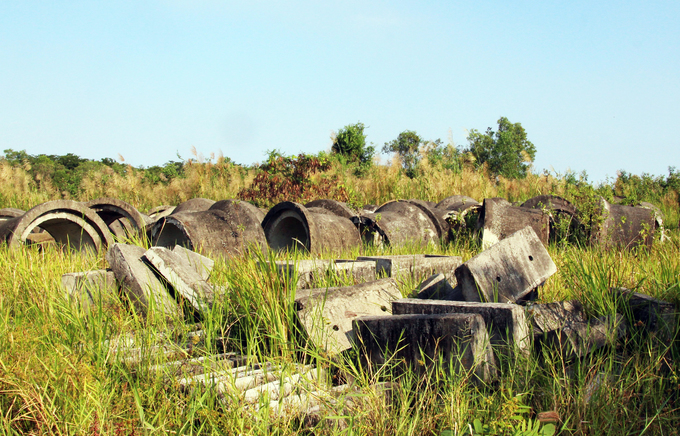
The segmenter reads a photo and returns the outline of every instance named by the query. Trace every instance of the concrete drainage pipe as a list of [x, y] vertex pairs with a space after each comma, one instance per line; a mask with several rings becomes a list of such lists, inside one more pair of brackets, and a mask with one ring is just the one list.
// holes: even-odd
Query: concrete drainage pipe
[[365, 213], [354, 219], [360, 227], [362, 236], [367, 242], [376, 244], [403, 245], [419, 245], [438, 244], [440, 240], [440, 232], [432, 218], [418, 206], [407, 201], [392, 201], [383, 205], [373, 213]]
[[258, 217], [249, 208], [238, 202], [226, 202], [221, 204], [219, 209], [214, 209], [196, 212], [175, 213], [160, 219], [151, 228], [151, 239], [154, 246], [173, 247], [178, 244], [194, 251], [199, 251], [216, 256], [236, 256], [250, 250], [266, 251], [267, 242]]
[[37, 228], [41, 228], [51, 236], [56, 243], [79, 250], [90, 249], [97, 251], [101, 248], [105, 248], [112, 243], [111, 234], [106, 224], [94, 211], [88, 208], [81, 203], [69, 200], [57, 200], [40, 204], [19, 217], [9, 219], [0, 225], [0, 240], [4, 241], [11, 247], [17, 247], [31, 242], [31, 233]]
[[135, 207], [124, 201], [112, 198], [99, 198], [84, 203], [86, 206], [95, 211], [106, 224], [112, 233], [118, 238], [140, 234], [143, 232], [147, 223], [145, 218]]
[[335, 214], [327, 209], [320, 207], [312, 207], [308, 208], [300, 204], [292, 202], [282, 202], [273, 207], [267, 214], [262, 223], [265, 235], [270, 247], [275, 250], [287, 250], [296, 249], [305, 250], [315, 254], [321, 254], [329, 252], [337, 253], [357, 247], [361, 245], [361, 238], [358, 230], [350, 219]]

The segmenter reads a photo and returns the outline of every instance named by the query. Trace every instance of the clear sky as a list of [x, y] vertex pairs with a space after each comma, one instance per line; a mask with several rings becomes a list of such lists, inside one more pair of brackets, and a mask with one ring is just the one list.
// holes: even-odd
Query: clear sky
[[680, 166], [680, 1], [506, 1], [344, 1], [204, 0], [64, 1], [2, 0], [0, 4], [0, 149], [26, 150], [30, 154], [74, 154], [93, 159], [123, 156], [128, 164], [149, 166], [189, 157], [192, 145], [205, 156], [221, 153], [244, 165], [264, 160], [266, 150], [278, 149], [288, 154], [329, 150], [331, 131], [361, 120], [367, 127], [367, 139], [379, 148], [405, 130], [414, 130], [427, 139], [453, 140], [457, 146], [467, 146], [466, 129], [494, 127], [500, 115], [522, 124], [537, 149], [535, 171], [587, 171], [590, 181], [602, 181], [620, 171], [666, 175], [668, 166]]

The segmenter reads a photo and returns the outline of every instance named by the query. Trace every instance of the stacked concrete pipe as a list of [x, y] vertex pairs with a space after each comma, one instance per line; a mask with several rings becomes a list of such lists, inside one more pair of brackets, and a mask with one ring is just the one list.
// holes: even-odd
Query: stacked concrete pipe
[[91, 249], [97, 251], [110, 245], [112, 241], [110, 232], [106, 224], [96, 212], [81, 203], [69, 200], [57, 200], [43, 203], [31, 209], [21, 216], [11, 218], [0, 224], [0, 241], [4, 241], [11, 247], [17, 247], [31, 242], [31, 233], [39, 228], [47, 232], [56, 243], [76, 249], [81, 250]]
[[[314, 208], [314, 203], [310, 203], [310, 207], [292, 202], [282, 202], [273, 207], [264, 218], [262, 225], [269, 246], [275, 250], [285, 250], [300, 249], [316, 254], [331, 252], [338, 253], [361, 245], [361, 238], [358, 230], [350, 219], [345, 215], [346, 211], [341, 204], [330, 205], [333, 200], [325, 200], [325, 207], [320, 207], [318, 202]], [[335, 209], [339, 216], [330, 209]]]
[[200, 251], [216, 256], [235, 256], [250, 250], [265, 252], [267, 244], [258, 214], [253, 211], [249, 204], [241, 201], [226, 200], [217, 203], [213, 202], [209, 209], [190, 212], [175, 212], [155, 222], [151, 229], [151, 238], [153, 245], [166, 247], [183, 246], [194, 251]]

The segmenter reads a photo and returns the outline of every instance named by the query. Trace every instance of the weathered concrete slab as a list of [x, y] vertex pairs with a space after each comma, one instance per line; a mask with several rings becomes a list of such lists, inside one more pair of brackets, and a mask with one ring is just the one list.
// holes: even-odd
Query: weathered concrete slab
[[531, 227], [526, 227], [469, 260], [455, 271], [458, 282], [467, 301], [499, 302], [512, 303], [521, 300], [556, 272], [556, 267], [549, 254]]
[[209, 278], [215, 263], [213, 260], [196, 252], [179, 245], [177, 245], [171, 250], [175, 253], [185, 257], [189, 265], [197, 272], [198, 272], [202, 279], [207, 281]]
[[138, 312], [145, 315], [151, 307], [165, 316], [174, 317], [180, 314], [179, 307], [154, 272], [142, 259], [146, 250], [138, 246], [116, 243], [111, 246], [105, 256], [124, 293], [128, 296]]
[[171, 378], [198, 376], [207, 372], [214, 372], [227, 371], [246, 363], [249, 358], [245, 356], [234, 353], [224, 353], [220, 354], [204, 356], [188, 359], [167, 362], [149, 367], [149, 372], [165, 373]]
[[654, 332], [659, 333], [661, 338], [665, 340], [670, 340], [674, 338], [678, 326], [677, 309], [673, 303], [661, 300], [642, 293], [638, 293], [626, 288], [611, 288], [610, 291], [614, 293], [618, 306], [618, 312], [626, 314], [633, 323], [632, 327], [637, 328], [641, 328], [648, 332]]
[[352, 279], [356, 284], [376, 280], [376, 262], [364, 261], [321, 259], [310, 259], [308, 260], [284, 261], [276, 261], [276, 265], [280, 274], [285, 274], [290, 280], [297, 275], [296, 289], [308, 289], [321, 286], [324, 280], [334, 275], [340, 278], [347, 278]]
[[541, 304], [533, 304], [526, 308], [527, 317], [531, 323], [534, 332], [534, 336], [541, 336], [546, 333], [558, 330], [563, 328], [585, 323], [587, 322], [582, 305], [578, 300], [565, 301]]
[[484, 200], [480, 221], [483, 222], [483, 227], [482, 248], [486, 249], [529, 225], [534, 231], [538, 238], [544, 245], [548, 245], [549, 233], [549, 223], [548, 214], [544, 213], [540, 210], [514, 206], [506, 200], [502, 198], [493, 198]]
[[421, 315], [410, 315], [376, 316], [361, 317], [354, 320], [354, 327], [357, 337], [357, 344], [367, 360], [376, 365], [382, 365], [388, 362], [405, 364], [416, 370], [422, 370], [441, 358], [444, 365], [452, 364], [454, 368], [469, 370], [474, 368], [475, 373], [481, 380], [489, 380], [492, 372], [494, 359], [484, 319], [478, 314], [455, 314]]
[[387, 278], [350, 287], [320, 288], [298, 291], [295, 300], [300, 321], [310, 339], [317, 347], [325, 349], [332, 354], [339, 353], [351, 347], [351, 341], [354, 337], [352, 329], [352, 320], [361, 316], [390, 314], [392, 301], [402, 297], [394, 279]]
[[373, 281], [377, 279], [376, 267], [376, 263], [372, 261], [346, 260], [341, 259], [334, 260], [334, 269], [336, 274], [342, 277], [343, 276], [352, 277], [357, 284]]
[[515, 304], [501, 303], [480, 303], [451, 301], [408, 299], [401, 299], [392, 302], [392, 311], [393, 315], [414, 314], [430, 315], [435, 314], [461, 314], [472, 313], [479, 314], [484, 320], [492, 345], [508, 345], [514, 347], [524, 353], [529, 352], [531, 344], [531, 334], [523, 307]]
[[434, 274], [423, 281], [417, 290], [417, 298], [420, 299], [446, 300], [453, 301], [464, 301], [464, 299], [461, 288], [457, 286], [455, 288], [449, 284], [444, 274], [438, 273], [439, 274]]
[[144, 257], [162, 277], [164, 277], [178, 295], [187, 300], [195, 310], [202, 314], [207, 313], [212, 306], [215, 296], [212, 286], [206, 282], [196, 270], [195, 270], [186, 262], [184, 257], [164, 247], [152, 247], [144, 253]]
[[286, 276], [290, 280], [297, 276], [296, 289], [307, 289], [316, 287], [320, 282], [332, 272], [332, 260], [326, 259], [302, 259], [293, 261], [276, 261], [276, 267], [279, 273]]
[[84, 272], [68, 273], [62, 276], [62, 284], [70, 298], [74, 300], [83, 310], [87, 311], [91, 308], [116, 298], [118, 292], [118, 288], [113, 271], [109, 270], [96, 270]]
[[606, 346], [614, 346], [617, 340], [625, 335], [627, 330], [627, 324], [619, 313], [615, 317], [607, 318], [605, 317], [592, 319], [587, 322], [576, 322], [562, 328], [549, 332], [542, 337], [540, 342], [552, 346], [559, 350], [566, 359], [583, 357], [594, 351]]
[[380, 277], [391, 277], [410, 276], [417, 280], [421, 280], [433, 274], [443, 273], [451, 285], [455, 287], [455, 276], [454, 272], [462, 263], [462, 258], [458, 256], [428, 255], [417, 254], [411, 255], [371, 256], [359, 256], [356, 260], [363, 261], [374, 261], [376, 264], [376, 274]]

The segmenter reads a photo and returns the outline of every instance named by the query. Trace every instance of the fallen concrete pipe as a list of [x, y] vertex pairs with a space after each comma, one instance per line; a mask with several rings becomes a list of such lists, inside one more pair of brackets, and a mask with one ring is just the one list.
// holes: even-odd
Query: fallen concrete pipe
[[113, 198], [99, 198], [84, 203], [85, 206], [95, 211], [100, 218], [104, 221], [110, 230], [116, 237], [121, 238], [128, 236], [138, 235], [143, 232], [147, 224], [145, 217], [133, 206], [126, 202]]
[[56, 243], [79, 250], [90, 249], [97, 251], [101, 248], [105, 248], [112, 243], [111, 233], [102, 219], [91, 209], [78, 202], [67, 200], [57, 200], [43, 203], [31, 209], [21, 216], [10, 219], [0, 225], [0, 241], [4, 241], [11, 247], [17, 247], [30, 242], [30, 235], [36, 228], [40, 228], [49, 233]]
[[392, 201], [383, 205], [373, 213], [365, 213], [353, 219], [361, 230], [362, 237], [368, 242], [378, 244], [401, 245], [419, 245], [438, 244], [440, 240], [440, 234], [434, 220], [418, 206], [407, 201]]
[[509, 203], [505, 198], [489, 198], [484, 200], [483, 206], [479, 217], [479, 221], [483, 226], [482, 246], [485, 249], [506, 238], [529, 225], [544, 245], [548, 245], [549, 235], [549, 228], [548, 215], [539, 210], [514, 206]]
[[415, 199], [408, 200], [408, 202], [419, 208], [430, 218], [436, 229], [439, 238], [442, 243], [448, 243], [451, 238], [451, 226], [447, 220], [448, 216], [448, 211], [436, 208], [436, 204], [432, 202]]
[[329, 252], [338, 253], [361, 245], [361, 238], [358, 230], [350, 219], [335, 214], [327, 209], [316, 207], [308, 208], [300, 204], [292, 202], [282, 202], [273, 207], [264, 218], [262, 225], [269, 246], [274, 250], [301, 249], [317, 254]]
[[585, 229], [580, 219], [581, 214], [577, 207], [562, 197], [551, 195], [539, 195], [528, 200], [521, 204], [521, 207], [540, 210], [548, 214], [549, 222], [549, 241], [568, 240], [575, 242], [582, 240], [585, 236]]
[[196, 212], [208, 210], [211, 206], [215, 204], [214, 200], [202, 198], [193, 198], [182, 203], [175, 207], [172, 214], [187, 212]]
[[591, 243], [598, 243], [611, 248], [632, 248], [640, 245], [651, 246], [656, 228], [656, 220], [653, 210], [645, 208], [612, 204], [601, 197], [599, 208], [599, 216], [594, 216], [594, 228], [591, 234]]
[[223, 210], [226, 212], [230, 212], [235, 206], [244, 208], [248, 209], [253, 216], [257, 217], [258, 220], [261, 224], [266, 214], [263, 210], [252, 204], [242, 200], [228, 199], [226, 200], [221, 200], [214, 203], [208, 210]]
[[249, 250], [265, 251], [267, 246], [265, 236], [258, 217], [250, 209], [239, 202], [225, 202], [220, 204], [219, 209], [191, 212], [175, 213], [160, 219], [151, 228], [151, 238], [153, 245], [171, 248], [177, 245], [182, 246], [194, 251], [201, 251], [216, 256], [220, 255], [231, 256], [239, 255]]
[[318, 208], [322, 208], [327, 210], [338, 216], [344, 217], [348, 219], [352, 219], [357, 214], [350, 209], [346, 204], [346, 203], [330, 199], [318, 199], [308, 203], [304, 205], [306, 208], [310, 208], [314, 207]]

